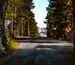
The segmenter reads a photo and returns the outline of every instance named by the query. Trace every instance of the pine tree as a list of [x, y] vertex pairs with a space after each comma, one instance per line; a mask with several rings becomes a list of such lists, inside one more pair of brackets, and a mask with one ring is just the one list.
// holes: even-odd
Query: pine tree
[[[69, 9], [67, 8], [71, 7], [67, 5], [66, 1], [62, 0], [48, 0], [49, 2], [49, 6], [47, 7], [47, 11], [48, 11], [46, 19], [47, 27], [47, 36], [51, 38], [53, 38], [60, 39], [58, 38], [66, 39], [65, 36], [66, 38], [65, 34], [66, 36], [65, 32], [66, 34], [65, 30], [68, 23], [67, 22], [68, 18], [67, 20], [67, 13]], [[71, 25], [71, 20], [70, 23]], [[72, 19], [72, 18], [71, 17], [71, 19]], [[59, 35], [59, 33], [60, 33], [60, 34]]]
[[[13, 23], [14, 25], [13, 26], [15, 30], [14, 33], [14, 34], [19, 36], [20, 35], [20, 36], [30, 36], [30, 37], [32, 36], [35, 37], [35, 35], [34, 34], [36, 34], [37, 35], [37, 32], [36, 31], [37, 31], [37, 26], [36, 26], [37, 24], [36, 24], [36, 21], [34, 20], [34, 13], [30, 10], [34, 8], [34, 4], [32, 3], [32, 0], [9, 0], [9, 3], [8, 3], [8, 9], [7, 9], [7, 13], [6, 14], [8, 13], [8, 15], [5, 16], [8, 17], [10, 19], [12, 18], [11, 13], [12, 13], [12, 5], [16, 7], [16, 13], [13, 14], [17, 17], [15, 17], [17, 19], [16, 20], [13, 18], [14, 20], [13, 21], [17, 21]], [[28, 31], [28, 26], [31, 27], [31, 29], [29, 28], [29, 33], [27, 32]], [[31, 32], [34, 32], [34, 34], [31, 34]], [[33, 23], [32, 25], [30, 25], [31, 23]], [[28, 23], [30, 24], [28, 25]], [[34, 28], [32, 28], [34, 26]], [[35, 30], [34, 28], [36, 28]], [[14, 9], [13, 10], [14, 11]], [[31, 20], [32, 19], [32, 20]], [[34, 23], [33, 23], [34, 22]], [[35, 31], [35, 32], [34, 31]]]
[[1, 43], [2, 41], [2, 45], [6, 48], [7, 40], [7, 36], [5, 34], [5, 27], [4, 23], [5, 25], [4, 16], [4, 10], [5, 2], [6, 4], [8, 0], [0, 0], [0, 19], [1, 31], [1, 36], [2, 34], [1, 38], [2, 37]]
[[[23, 0], [23, 2], [21, 8], [19, 9], [19, 13], [17, 13], [18, 14], [18, 19], [19, 17], [24, 18], [24, 22], [23, 22], [24, 24], [23, 24], [24, 27], [23, 27], [23, 34], [24, 36], [36, 37], [38, 32], [37, 32], [37, 26], [36, 26], [37, 25], [35, 19], [34, 19], [34, 13], [30, 10], [34, 8], [34, 4], [32, 3], [32, 0]], [[21, 13], [20, 15], [19, 13]], [[30, 24], [28, 25], [28, 23]], [[33, 27], [33, 26], [35, 26]], [[34, 28], [36, 28], [34, 29]], [[33, 24], [32, 24], [33, 23]], [[29, 29], [28, 28], [29, 28]], [[28, 31], [29, 30], [29, 31]], [[33, 34], [32, 34], [33, 33]]]

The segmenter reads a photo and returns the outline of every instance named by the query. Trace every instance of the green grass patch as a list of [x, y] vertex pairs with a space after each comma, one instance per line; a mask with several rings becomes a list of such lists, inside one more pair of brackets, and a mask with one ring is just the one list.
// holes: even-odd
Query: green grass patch
[[14, 39], [10, 38], [9, 37], [6, 45], [6, 49], [7, 51], [15, 49], [13, 47], [15, 43]]

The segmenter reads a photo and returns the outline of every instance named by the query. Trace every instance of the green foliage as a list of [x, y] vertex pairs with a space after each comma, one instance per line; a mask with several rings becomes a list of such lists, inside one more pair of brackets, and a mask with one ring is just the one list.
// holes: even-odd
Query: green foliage
[[[20, 31], [19, 35], [28, 36], [28, 32], [27, 31], [28, 31], [28, 22], [29, 22], [30, 37], [37, 37], [37, 35], [38, 33], [37, 33], [38, 30], [37, 30], [37, 26], [36, 25], [37, 25], [36, 21], [34, 20], [34, 13], [31, 11], [32, 8], [34, 8], [34, 4], [32, 3], [32, 0], [22, 0], [22, 3], [21, 4], [23, 5], [20, 8], [19, 7], [17, 12], [17, 18], [18, 18], [18, 27], [21, 27], [19, 28], [20, 30], [17, 31]], [[24, 20], [22, 21], [22, 18], [24, 18]], [[22, 30], [23, 27], [23, 30]], [[23, 32], [22, 32], [23, 31]]]
[[13, 39], [12, 38], [8, 38], [7, 44], [6, 45], [6, 49], [7, 51], [12, 50], [13, 50], [13, 46], [15, 43]]
[[[34, 13], [30, 10], [33, 9], [35, 7], [33, 2], [32, 1], [34, 0], [8, 0], [8, 6], [6, 8], [6, 14], [5, 18], [8, 19], [10, 19], [11, 22], [13, 17], [13, 21], [17, 21], [15, 22], [14, 23], [14, 28], [15, 28], [17, 32], [15, 32], [15, 36], [16, 35], [20, 36], [18, 35], [24, 36], [28, 36], [28, 31], [27, 33], [28, 29], [28, 20], [29, 22], [30, 30], [29, 28], [30, 32], [30, 36], [33, 37], [37, 37], [35, 36], [39, 33], [36, 32], [38, 32], [37, 28], [37, 24], [35, 20], [34, 19]], [[13, 9], [16, 8], [16, 10]], [[14, 17], [15, 17], [15, 18], [14, 19]]]
[[17, 8], [21, 6], [19, 2], [21, 1], [19, 0], [8, 0], [8, 2], [5, 6], [6, 12], [5, 16], [6, 14], [5, 18], [7, 19], [11, 19], [12, 15], [13, 16], [17, 14], [13, 13], [14, 12], [14, 8], [17, 7]]
[[[47, 0], [49, 1], [49, 5], [46, 10], [48, 11], [46, 18], [47, 30], [47, 36], [51, 38], [57, 38], [55, 39], [63, 38], [61, 39], [65, 38], [66, 40], [66, 36], [65, 33], [66, 35], [65, 29], [67, 25], [67, 20], [70, 20], [66, 17], [70, 17], [71, 21], [68, 23], [71, 25], [72, 20], [71, 16], [68, 16], [68, 11], [72, 10], [71, 9], [71, 6], [67, 5], [67, 2], [63, 0]], [[56, 28], [56, 30], [53, 29]], [[59, 35], [59, 33], [60, 33], [60, 34]]]

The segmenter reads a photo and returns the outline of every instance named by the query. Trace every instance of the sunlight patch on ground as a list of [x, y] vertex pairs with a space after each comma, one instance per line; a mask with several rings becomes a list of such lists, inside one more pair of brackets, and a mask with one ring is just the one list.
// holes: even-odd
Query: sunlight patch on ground
[[20, 44], [18, 43], [16, 43], [12, 45], [12, 48], [16, 49], [20, 48]]
[[33, 49], [40, 45], [45, 46], [52, 46], [50, 45], [56, 46], [54, 45], [59, 46], [65, 46], [65, 47], [69, 46], [73, 48], [73, 43], [17, 43], [15, 46], [16, 49]]

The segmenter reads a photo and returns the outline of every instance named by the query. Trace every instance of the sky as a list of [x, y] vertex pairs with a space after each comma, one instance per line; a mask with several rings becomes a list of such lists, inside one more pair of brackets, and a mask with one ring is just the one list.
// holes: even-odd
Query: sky
[[48, 7], [48, 3], [49, 4], [47, 0], [33, 0], [33, 2], [35, 6], [35, 8], [31, 11], [33, 11], [35, 15], [35, 19], [37, 23], [37, 26], [40, 27], [45, 27], [47, 26], [43, 23], [45, 20], [45, 18], [47, 14], [46, 7]]

